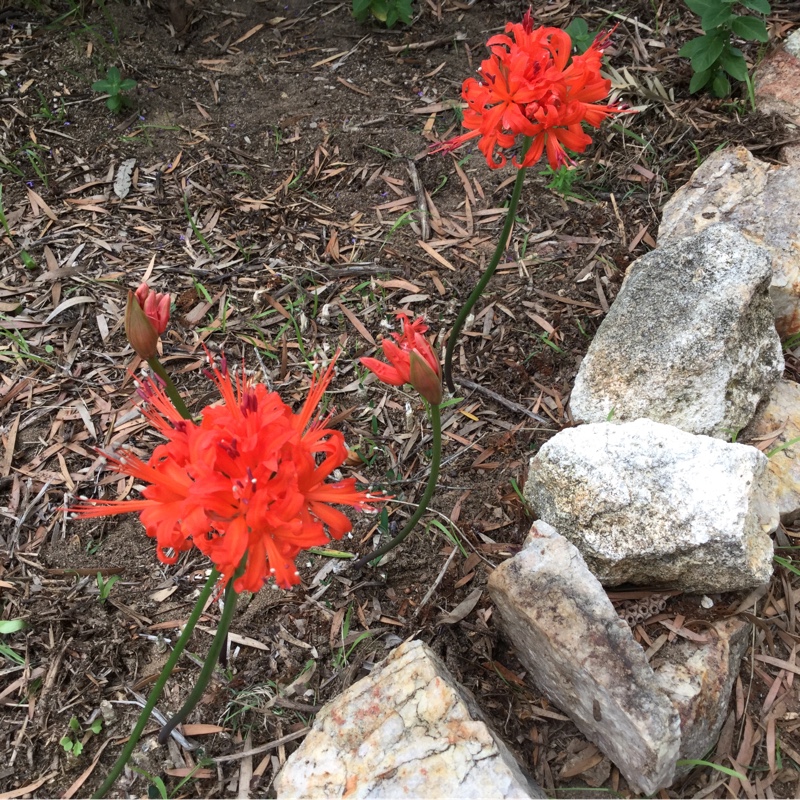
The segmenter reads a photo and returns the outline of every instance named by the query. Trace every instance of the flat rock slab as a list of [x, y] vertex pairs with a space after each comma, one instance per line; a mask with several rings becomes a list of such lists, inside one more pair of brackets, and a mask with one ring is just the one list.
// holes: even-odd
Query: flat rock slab
[[791, 524], [800, 519], [800, 384], [782, 379], [775, 386], [766, 405], [743, 434], [746, 439], [766, 443], [767, 452], [773, 452], [768, 461], [768, 492], [777, 509], [784, 524]]
[[575, 547], [545, 522], [537, 519], [520, 553], [498, 566], [490, 577], [488, 587], [497, 608], [497, 618], [505, 637], [510, 640], [533, 681], [620, 770], [635, 791], [651, 795], [690, 769], [676, 766], [678, 759], [702, 759], [716, 742], [729, 702], [731, 691], [746, 646], [750, 625], [737, 617], [714, 623], [700, 634], [688, 633], [702, 641], [677, 640], [662, 647], [652, 665]]
[[768, 289], [772, 275], [769, 254], [729, 226], [719, 225], [681, 240], [671, 241], [632, 263], [615, 302], [602, 322], [577, 375], [570, 402], [573, 418], [579, 422], [622, 421], [646, 417], [691, 432], [729, 438], [751, 420], [756, 408], [783, 371], [784, 365], [780, 341], [775, 331]]
[[[773, 301], [776, 326], [781, 337], [786, 337], [800, 330], [800, 163], [791, 163], [787, 166], [775, 166], [759, 160], [743, 147], [718, 151], [709, 156], [684, 186], [677, 190], [665, 206], [658, 236], [659, 245], [664, 245], [676, 239], [697, 233], [716, 223], [728, 222], [756, 244], [765, 248], [771, 254], [773, 274], [769, 291]], [[800, 104], [800, 92], [795, 97]], [[793, 151], [787, 149], [790, 159]]]
[[540, 788], [525, 776], [510, 751], [484, 721], [471, 695], [456, 683], [449, 671], [423, 642], [413, 641], [402, 644], [369, 676], [356, 683], [320, 711], [307, 738], [289, 758], [275, 781], [278, 800], [297, 798], [454, 798], [465, 799], [545, 798]]
[[641, 647], [636, 643], [629, 627], [620, 619], [599, 582], [593, 576], [577, 549], [548, 525], [536, 522], [522, 552], [498, 566], [490, 576], [488, 587], [499, 614], [501, 627], [538, 688], [573, 720], [578, 728], [615, 763], [633, 789], [649, 795], [672, 782], [680, 745], [680, 719], [665, 691], [655, 680]]
[[561, 431], [543, 445], [531, 463], [524, 494], [540, 518], [552, 525], [578, 548], [593, 573], [603, 584], [612, 586], [627, 582], [706, 593], [744, 589], [765, 583], [772, 574], [772, 542], [768, 534], [778, 526], [777, 509], [766, 499], [764, 477], [767, 459], [760, 451], [747, 445], [731, 444], [706, 436], [697, 436], [642, 418], [629, 424], [595, 423]]

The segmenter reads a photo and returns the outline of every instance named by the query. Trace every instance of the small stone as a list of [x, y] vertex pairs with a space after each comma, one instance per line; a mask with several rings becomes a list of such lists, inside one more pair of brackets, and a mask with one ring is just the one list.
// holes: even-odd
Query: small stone
[[715, 225], [701, 233], [664, 244], [632, 263], [618, 296], [600, 326], [578, 371], [569, 405], [577, 422], [625, 421], [645, 417], [695, 433], [729, 439], [752, 419], [757, 407], [784, 369], [781, 344], [774, 327], [773, 308], [768, 293], [772, 273], [769, 254], [727, 225]]
[[115, 723], [117, 719], [117, 711], [109, 700], [105, 699], [100, 702], [99, 709], [105, 724], [109, 726]]
[[593, 573], [606, 586], [628, 583], [709, 593], [750, 588], [766, 582], [772, 574], [772, 542], [768, 534], [778, 526], [777, 509], [767, 500], [763, 473], [768, 459], [754, 447], [686, 433], [647, 419], [621, 424], [599, 423], [563, 430], [544, 444], [532, 460], [524, 494], [536, 513], [577, 547]]
[[743, 147], [716, 151], [708, 157], [685, 185], [676, 191], [665, 206], [658, 236], [659, 245], [697, 233], [716, 223], [724, 222], [733, 226], [755, 244], [766, 249], [772, 257], [772, 276], [770, 290], [777, 329], [781, 337], [786, 337], [800, 330], [800, 149], [797, 154], [798, 161], [791, 164], [792, 150], [786, 149], [788, 166], [775, 166], [759, 160]]
[[700, 604], [702, 608], [706, 609], [710, 609], [714, 606], [714, 602], [711, 598], [705, 595], [701, 599]]
[[636, 643], [629, 628], [618, 617], [605, 591], [590, 571], [577, 549], [547, 524], [537, 520], [521, 552], [495, 568], [487, 584], [498, 613], [500, 625], [536, 686], [574, 721], [579, 730], [616, 764], [634, 791], [651, 794], [672, 782], [680, 742], [679, 718], [667, 695], [657, 683], [641, 647]]
[[768, 490], [771, 501], [776, 504], [781, 520], [785, 524], [794, 524], [800, 517], [800, 384], [781, 379], [775, 386], [766, 405], [742, 436], [747, 439], [759, 442], [767, 442], [768, 452], [774, 451], [768, 459]]
[[[700, 644], [680, 639], [666, 645], [658, 652], [658, 662], [652, 665], [659, 684], [669, 695], [680, 715], [682, 734], [679, 760], [701, 760], [711, 749], [717, 740], [728, 710], [729, 701], [734, 681], [739, 672], [740, 663], [747, 648], [752, 624], [736, 617], [714, 623], [707, 631], [709, 642]], [[692, 766], [679, 766], [675, 777], [681, 777], [691, 770]]]
[[319, 712], [311, 730], [299, 748], [288, 758], [275, 783], [278, 799], [345, 796], [350, 800], [362, 798], [422, 797], [439, 798], [545, 798], [538, 786], [526, 777], [505, 744], [489, 729], [471, 695], [456, 683], [449, 671], [423, 642], [413, 640], [400, 646], [367, 677], [357, 682]]

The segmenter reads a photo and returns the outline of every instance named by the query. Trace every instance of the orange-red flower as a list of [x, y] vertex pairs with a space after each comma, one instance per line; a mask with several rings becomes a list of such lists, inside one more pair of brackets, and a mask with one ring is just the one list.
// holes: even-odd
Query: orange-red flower
[[521, 23], [507, 23], [506, 33], [491, 37], [487, 43], [492, 55], [480, 64], [481, 79], [467, 78], [462, 87], [462, 97], [467, 102], [463, 123], [468, 132], [432, 148], [432, 152], [454, 150], [474, 137], [490, 168], [500, 168], [508, 161], [505, 152], [514, 146], [518, 137], [530, 137], [532, 142], [522, 161], [512, 160], [516, 167], [527, 167], [537, 162], [545, 151], [551, 167], [555, 169], [570, 160], [565, 149], [583, 153], [592, 140], [583, 130], [582, 122], [598, 127], [606, 116], [621, 112], [621, 106], [597, 104], [609, 94], [610, 81], [600, 76], [601, 57], [609, 36], [601, 34], [585, 53], [570, 60], [572, 44], [569, 35], [561, 29], [546, 27], [534, 28], [529, 10]]
[[327, 483], [330, 474], [344, 462], [348, 453], [342, 434], [312, 419], [332, 375], [333, 363], [320, 379], [314, 379], [300, 413], [294, 413], [278, 394], [240, 374], [234, 381], [226, 369], [213, 369], [213, 378], [223, 402], [203, 408], [199, 422], [181, 419], [159, 385], [149, 380], [143, 388], [147, 403], [142, 412], [167, 441], [156, 447], [147, 463], [130, 453], [109, 459], [116, 469], [147, 484], [138, 501], [87, 500], [69, 509], [81, 517], [99, 517], [137, 511], [148, 535], [156, 539], [159, 559], [174, 564], [180, 552], [196, 547], [210, 558], [226, 581], [234, 574], [246, 551], [248, 556], [245, 574], [234, 583], [235, 591], [258, 591], [271, 575], [283, 589], [300, 582], [293, 562], [301, 550], [330, 541], [326, 531], [337, 540], [352, 528], [349, 518], [330, 503], [366, 508], [368, 502], [378, 499], [356, 489], [354, 478]]
[[402, 333], [391, 333], [393, 339], [383, 338], [382, 347], [389, 364], [370, 357], [360, 358], [361, 363], [377, 375], [380, 380], [388, 384], [397, 386], [409, 383], [430, 403], [437, 405], [442, 401], [441, 367], [439, 360], [430, 344], [423, 334], [429, 329], [420, 317], [412, 322], [404, 312], [398, 312], [397, 317], [401, 320]]
[[142, 283], [134, 294], [129, 290], [125, 315], [125, 328], [127, 339], [140, 358], [149, 359], [156, 355], [159, 337], [165, 331], [169, 321], [170, 309], [170, 295], [157, 293], [150, 290], [146, 283]]

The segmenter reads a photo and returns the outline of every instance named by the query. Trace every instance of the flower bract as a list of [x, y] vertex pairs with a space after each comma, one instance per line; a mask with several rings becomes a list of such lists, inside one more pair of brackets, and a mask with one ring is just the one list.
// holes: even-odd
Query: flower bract
[[159, 385], [151, 379], [142, 387], [147, 401], [142, 413], [167, 441], [155, 448], [147, 463], [130, 453], [109, 458], [118, 471], [145, 483], [141, 499], [84, 501], [70, 509], [80, 517], [98, 517], [137, 511], [149, 537], [156, 538], [158, 556], [164, 563], [174, 563], [180, 553], [195, 547], [209, 557], [227, 582], [248, 552], [246, 572], [234, 584], [235, 591], [258, 591], [271, 576], [283, 589], [300, 582], [293, 562], [301, 550], [340, 538], [352, 528], [348, 517], [330, 504], [342, 504], [364, 509], [377, 498], [357, 489], [353, 478], [330, 483], [331, 473], [343, 464], [348, 454], [343, 435], [312, 418], [332, 375], [333, 363], [321, 378], [313, 380], [303, 407], [296, 413], [276, 394], [261, 384], [254, 385], [242, 372], [234, 379], [225, 368], [212, 371], [222, 402], [203, 408], [198, 422], [181, 419]]
[[619, 105], [599, 103], [609, 94], [610, 81], [600, 76], [601, 58], [609, 36], [600, 34], [586, 53], [570, 58], [572, 43], [569, 35], [561, 29], [549, 27], [534, 27], [529, 10], [521, 23], [507, 23], [504, 34], [490, 37], [487, 44], [492, 55], [481, 63], [479, 79], [469, 77], [462, 86], [462, 96], [467, 105], [462, 123], [468, 132], [433, 148], [433, 152], [454, 150], [469, 140], [478, 139], [478, 146], [491, 168], [501, 168], [507, 161], [506, 152], [516, 144], [519, 137], [527, 137], [532, 140], [522, 160], [512, 162], [518, 167], [532, 166], [545, 152], [551, 168], [556, 169], [570, 160], [565, 150], [582, 153], [593, 139], [583, 130], [583, 122], [597, 128], [605, 117], [623, 111]]

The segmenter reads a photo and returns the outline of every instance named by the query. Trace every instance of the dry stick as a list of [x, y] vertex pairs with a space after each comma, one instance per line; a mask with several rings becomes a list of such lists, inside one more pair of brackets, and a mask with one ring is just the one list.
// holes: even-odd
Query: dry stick
[[427, 242], [430, 237], [429, 211], [425, 195], [425, 191], [415, 164], [412, 159], [407, 159], [407, 167], [416, 197], [420, 218], [420, 225], [422, 241]]
[[553, 420], [549, 420], [506, 398], [483, 386], [468, 379], [456, 377], [454, 380], [459, 385], [477, 392], [493, 400], [507, 409], [516, 413], [522, 414], [532, 419], [545, 424], [551, 424]]
[[269, 743], [236, 754], [218, 757], [213, 759], [217, 764], [237, 760], [262, 753], [288, 743], [304, 736], [311, 731], [311, 727], [309, 726], [280, 738]]

